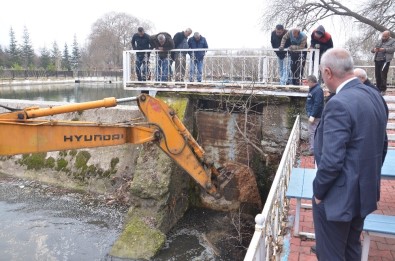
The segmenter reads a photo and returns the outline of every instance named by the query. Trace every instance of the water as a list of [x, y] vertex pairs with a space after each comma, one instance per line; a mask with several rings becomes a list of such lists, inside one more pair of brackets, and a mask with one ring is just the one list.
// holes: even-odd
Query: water
[[[22, 260], [26, 261], [57, 260], [80, 260], [125, 261], [130, 259], [119, 259], [108, 255], [112, 245], [121, 233], [124, 217], [127, 211], [126, 207], [112, 207], [105, 205], [104, 200], [85, 194], [78, 193], [32, 181], [0, 176], [0, 260]], [[223, 235], [224, 229], [229, 222], [226, 213], [194, 208], [188, 211], [184, 217], [168, 235], [165, 245], [160, 252], [152, 261], [182, 261], [186, 260], [201, 261], [242, 260], [234, 258], [236, 248], [231, 247], [221, 256], [219, 250], [212, 245], [213, 240], [219, 240], [209, 234], [211, 233]]]
[[99, 201], [91, 199], [87, 200], [86, 195], [71, 192], [37, 183], [33, 181], [27, 181], [12, 179], [1, 179], [0, 184], [0, 260], [105, 260], [112, 244], [116, 239], [121, 231], [124, 215], [127, 209], [109, 207]]
[[136, 96], [141, 93], [140, 91], [124, 90], [121, 83], [68, 83], [66, 84], [58, 84], [36, 85], [12, 86], [0, 86], [0, 98], [5, 99], [11, 99], [34, 100], [47, 101], [70, 102], [72, 103], [90, 101], [102, 99], [108, 97], [122, 98]]

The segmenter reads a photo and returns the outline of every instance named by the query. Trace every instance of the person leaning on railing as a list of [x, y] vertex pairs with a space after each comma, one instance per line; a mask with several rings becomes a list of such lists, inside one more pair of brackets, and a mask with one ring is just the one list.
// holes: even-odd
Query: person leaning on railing
[[[173, 51], [171, 55], [172, 58], [175, 62], [175, 81], [184, 81], [185, 72], [186, 66], [186, 57], [187, 51]], [[191, 35], [192, 31], [189, 27], [183, 31], [176, 33], [173, 38], [175, 49], [189, 49], [188, 41], [188, 37]]]
[[307, 48], [307, 38], [306, 34], [302, 32], [299, 28], [295, 28], [290, 30], [283, 36], [279, 50], [282, 51], [284, 50], [287, 40], [290, 39], [291, 43], [288, 49], [290, 51], [291, 61], [292, 85], [301, 85], [301, 82], [303, 74], [305, 64], [306, 60], [307, 52], [300, 50]]
[[[290, 58], [288, 56], [287, 52], [283, 51], [275, 51], [277, 57], [279, 76], [280, 85], [286, 85], [288, 82], [290, 74], [290, 70], [291, 62]], [[272, 48], [276, 48], [275, 49], [280, 47], [283, 36], [289, 31], [283, 28], [285, 27], [281, 24], [276, 25], [276, 26], [274, 31], [272, 31], [271, 36], [271, 42]], [[284, 48], [288, 48], [290, 45], [290, 39], [288, 39], [285, 43]]]
[[170, 55], [170, 50], [174, 49], [174, 42], [172, 38], [169, 33], [161, 32], [161, 33], [154, 35], [150, 37], [150, 44], [152, 49], [158, 50], [157, 55], [156, 65], [155, 78], [156, 81], [168, 81], [169, 79]]

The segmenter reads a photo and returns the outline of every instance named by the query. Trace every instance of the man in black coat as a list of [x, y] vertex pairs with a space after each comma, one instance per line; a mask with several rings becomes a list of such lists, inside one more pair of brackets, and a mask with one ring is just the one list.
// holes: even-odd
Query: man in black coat
[[[291, 61], [288, 56], [286, 51], [275, 51], [276, 54], [278, 58], [278, 69], [279, 73], [280, 85], [286, 85], [288, 81], [290, 74], [290, 69]], [[279, 24], [277, 24], [275, 29], [271, 34], [271, 42], [272, 48], [279, 48], [281, 44], [282, 37], [288, 32], [284, 27], [283, 25]], [[285, 44], [284, 48], [288, 48], [291, 44], [290, 39], [288, 39]]]
[[355, 70], [354, 68], [354, 75], [364, 84], [374, 89], [379, 92], [381, 91], [372, 83], [371, 82], [368, 78], [367, 74], [365, 70], [360, 68], [356, 68]]
[[[149, 75], [149, 64], [150, 52], [137, 52], [136, 55], [136, 59], [135, 63], [136, 67], [136, 74], [139, 82], [140, 81], [146, 81]], [[138, 32], [134, 34], [131, 41], [132, 49], [135, 50], [146, 50], [151, 49], [150, 46], [150, 35], [146, 34], [143, 28], [144, 27], [139, 27]]]

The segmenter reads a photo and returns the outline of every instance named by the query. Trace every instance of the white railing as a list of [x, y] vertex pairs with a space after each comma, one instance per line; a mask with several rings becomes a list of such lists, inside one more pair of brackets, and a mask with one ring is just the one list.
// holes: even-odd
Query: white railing
[[286, 192], [299, 143], [300, 137], [300, 116], [298, 115], [296, 119], [281, 160], [274, 179], [268, 196], [262, 212], [256, 216], [255, 220], [256, 222], [254, 234], [244, 259], [246, 261], [279, 260], [282, 249], [284, 223], [287, 217], [287, 213], [285, 211], [289, 202], [286, 197]]
[[[141, 83], [137, 77], [136, 72], [136, 65], [137, 53], [146, 53], [145, 58], [148, 62], [146, 68], [140, 66], [140, 70], [146, 71], [146, 77], [143, 81], [155, 84], [156, 83], [181, 81], [182, 82], [190, 82], [190, 74], [191, 62], [191, 57], [194, 57], [196, 52], [205, 52], [201, 81], [207, 83], [213, 82], [232, 83], [248, 83], [271, 84], [278, 84], [279, 80], [278, 66], [277, 57], [274, 52], [276, 49], [177, 49], [167, 53], [168, 66], [165, 70], [169, 72], [164, 81], [158, 73], [157, 66], [162, 62], [158, 55], [158, 50], [133, 50], [123, 51], [124, 88], [129, 84], [137, 83]], [[312, 73], [318, 77], [318, 49], [311, 50], [306, 49], [297, 52], [303, 52], [305, 59], [301, 64], [298, 71], [298, 75], [290, 76], [301, 79]], [[185, 62], [176, 69], [174, 59], [181, 56], [175, 54], [185, 53]], [[176, 76], [185, 70], [185, 75], [181, 80]], [[192, 80], [196, 82], [196, 74]], [[315, 52], [317, 55], [311, 55]], [[313, 56], [315, 61], [313, 62]]]

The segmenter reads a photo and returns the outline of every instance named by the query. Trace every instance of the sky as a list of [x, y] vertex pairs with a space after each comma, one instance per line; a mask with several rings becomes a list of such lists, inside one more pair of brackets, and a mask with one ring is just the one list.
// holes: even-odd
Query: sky
[[2, 2], [1, 6], [2, 12], [0, 16], [0, 46], [8, 48], [10, 40], [9, 36], [10, 28], [14, 30], [17, 42], [21, 45], [24, 27], [28, 30], [31, 42], [36, 50], [45, 46], [50, 50], [52, 45], [55, 40], [62, 50], [65, 42], [71, 47], [75, 34], [79, 44], [84, 45], [93, 24], [106, 13], [113, 11], [126, 13], [139, 19], [151, 21], [154, 26], [153, 34], [163, 31], [168, 32], [172, 35], [189, 27], [194, 31], [198, 31], [207, 41], [210, 48], [258, 48], [269, 44], [265, 33], [261, 29], [260, 18], [263, 11], [263, 0], [227, 1], [211, 1], [207, 0], [193, 1], [170, 0], [164, 1], [153, 0], [149, 1], [135, 0], [123, 1], [119, 0], [99, 1], [70, 0], [66, 1], [48, 0], [14, 0]]
[[[149, 1], [139, 0], [131, 0], [127, 1], [121, 0], [102, 1], [74, 0], [63, 1], [53, 0], [14, 0], [2, 2], [0, 20], [0, 47], [8, 48], [10, 41], [9, 34], [11, 26], [15, 33], [17, 42], [21, 45], [24, 27], [28, 30], [31, 42], [37, 53], [45, 46], [50, 50], [55, 40], [62, 51], [65, 43], [72, 47], [75, 34], [80, 47], [84, 47], [91, 30], [92, 25], [105, 14], [109, 12], [123, 12], [142, 20], [150, 21], [154, 27], [151, 33], [153, 34], [164, 31], [173, 35], [189, 27], [194, 31], [198, 31], [207, 41], [210, 48], [255, 48], [270, 47], [270, 31], [262, 31], [261, 17], [264, 11], [264, 0], [252, 0], [220, 1], [207, 0], [193, 1], [171, 0], [163, 1], [153, 0]], [[335, 45], [340, 44], [350, 33], [345, 22], [328, 20], [322, 23], [332, 35]], [[309, 41], [311, 32], [308, 32]]]

